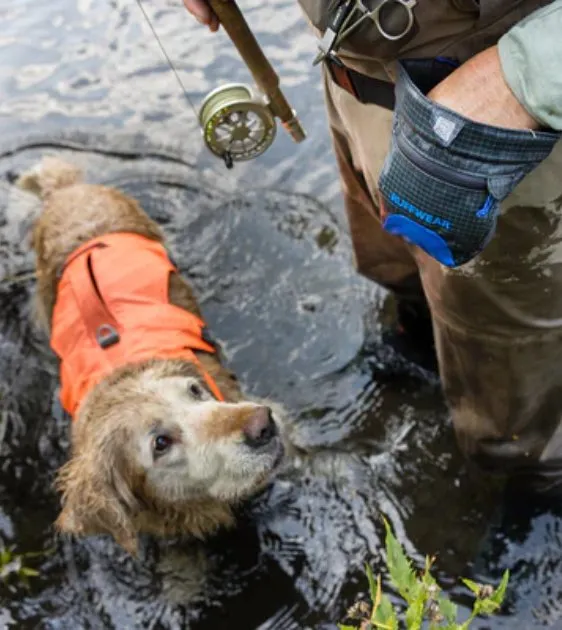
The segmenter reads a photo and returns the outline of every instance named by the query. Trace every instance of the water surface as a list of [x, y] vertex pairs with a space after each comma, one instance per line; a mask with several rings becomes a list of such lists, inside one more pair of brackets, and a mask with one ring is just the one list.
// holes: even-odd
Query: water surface
[[[4, 186], [0, 190], [0, 539], [20, 551], [55, 550], [32, 564], [42, 572], [27, 591], [15, 585], [0, 588], [0, 627], [21, 629], [227, 629], [246, 630], [331, 629], [359, 593], [365, 593], [364, 561], [382, 570], [382, 514], [387, 515], [404, 545], [419, 562], [425, 553], [438, 553], [438, 578], [462, 607], [469, 599], [457, 579], [459, 574], [496, 582], [505, 567], [513, 570], [512, 587], [504, 615], [476, 624], [474, 628], [562, 628], [561, 519], [556, 514], [522, 505], [503, 511], [492, 487], [469, 476], [459, 455], [436, 379], [398, 358], [380, 339], [380, 317], [386, 296], [354, 273], [322, 103], [318, 71], [310, 65], [316, 46], [292, 0], [245, 1], [240, 4], [282, 78], [285, 90], [310, 135], [298, 148], [280, 131], [274, 146], [261, 159], [227, 170], [204, 149], [194, 118], [134, 0], [3, 0], [0, 9], [0, 176], [34, 163], [45, 151], [60, 151], [85, 167], [89, 180], [111, 183], [136, 196], [150, 214], [164, 226], [179, 265], [195, 287], [210, 327], [248, 393], [275, 398], [287, 406], [294, 421], [294, 437], [302, 451], [292, 467], [242, 512], [240, 527], [205, 544], [145, 539], [137, 562], [102, 537], [77, 542], [54, 537], [52, 526], [60, 503], [49, 487], [55, 470], [67, 457], [69, 427], [56, 402], [57, 370], [45, 340], [31, 327], [30, 302], [33, 280], [9, 282], [5, 279], [33, 268], [26, 237], [35, 203]], [[227, 81], [248, 81], [247, 73], [223, 34], [213, 36], [192, 22], [177, 0], [144, 3], [196, 106], [207, 91]]]

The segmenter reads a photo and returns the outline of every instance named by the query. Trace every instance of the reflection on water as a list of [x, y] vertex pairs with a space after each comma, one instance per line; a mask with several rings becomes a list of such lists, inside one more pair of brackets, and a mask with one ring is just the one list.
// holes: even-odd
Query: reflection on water
[[[35, 564], [42, 573], [29, 590], [0, 587], [0, 627], [60, 629], [106, 628], [283, 630], [332, 627], [358, 593], [365, 592], [364, 561], [382, 568], [380, 513], [385, 514], [414, 558], [438, 551], [439, 578], [461, 605], [468, 601], [456, 578], [460, 574], [496, 581], [505, 567], [514, 570], [507, 614], [475, 626], [483, 629], [561, 627], [560, 517], [538, 509], [500, 510], [493, 488], [469, 477], [458, 453], [436, 381], [398, 358], [381, 343], [377, 318], [385, 296], [353, 272], [322, 107], [317, 71], [309, 68], [315, 45], [292, 2], [242, 2], [310, 135], [298, 148], [280, 132], [273, 148], [263, 158], [228, 171], [205, 152], [193, 119], [133, 1], [4, 0], [0, 9], [0, 86], [4, 97], [0, 104], [0, 176], [33, 163], [46, 150], [60, 150], [85, 167], [90, 180], [115, 184], [136, 197], [166, 231], [180, 267], [193, 283], [213, 332], [247, 392], [283, 401], [294, 418], [293, 437], [300, 449], [293, 466], [240, 513], [240, 527], [206, 543], [144, 540], [139, 560], [129, 558], [104, 537], [77, 542], [56, 539], [51, 528], [59, 503], [49, 486], [54, 472], [67, 455], [69, 426], [56, 404], [56, 365], [44, 339], [30, 326], [31, 279], [8, 283], [5, 278], [25, 273], [33, 264], [25, 238], [36, 205], [28, 197], [0, 187], [0, 463], [0, 539], [22, 551], [56, 548]], [[179, 0], [144, 1], [195, 102], [221, 82], [247, 79], [246, 72], [223, 36], [213, 36], [194, 26], [179, 8]], [[140, 131], [143, 136], [100, 132], [106, 127]], [[28, 149], [5, 136], [26, 133]], [[79, 126], [83, 133], [57, 131]]]

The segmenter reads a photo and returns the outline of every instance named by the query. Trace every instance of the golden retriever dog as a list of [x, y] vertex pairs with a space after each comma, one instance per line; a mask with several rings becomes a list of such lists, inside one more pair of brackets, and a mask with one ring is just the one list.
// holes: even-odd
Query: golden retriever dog
[[[133, 199], [113, 188], [83, 183], [80, 169], [56, 157], [46, 157], [37, 167], [19, 177], [16, 185], [42, 198], [42, 210], [33, 229], [32, 244], [36, 257], [38, 319], [50, 336], [52, 346], [61, 361], [61, 403], [72, 416], [71, 458], [57, 474], [56, 486], [62, 493], [62, 510], [55, 524], [59, 531], [79, 535], [109, 534], [131, 554], [136, 553], [140, 532], [161, 536], [189, 535], [202, 538], [220, 527], [233, 524], [233, 506], [265, 487], [285, 456], [281, 409], [243, 396], [232, 373], [221, 365], [216, 353], [205, 337], [201, 316], [194, 294], [165, 254], [162, 232]], [[161, 288], [157, 278], [147, 290], [150, 298], [140, 294], [153, 276], [165, 279]], [[107, 320], [92, 333], [91, 324], [98, 325], [106, 316]]]

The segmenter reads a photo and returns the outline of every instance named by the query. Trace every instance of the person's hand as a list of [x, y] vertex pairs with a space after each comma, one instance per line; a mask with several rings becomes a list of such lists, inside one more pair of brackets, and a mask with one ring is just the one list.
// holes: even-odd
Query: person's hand
[[462, 65], [429, 92], [428, 98], [474, 121], [494, 126], [515, 129], [537, 129], [539, 125], [522, 106], [511, 91], [503, 75], [497, 46], [493, 46], [472, 58]]
[[208, 26], [211, 32], [216, 32], [219, 28], [220, 23], [217, 17], [206, 0], [183, 0], [185, 7], [200, 23]]

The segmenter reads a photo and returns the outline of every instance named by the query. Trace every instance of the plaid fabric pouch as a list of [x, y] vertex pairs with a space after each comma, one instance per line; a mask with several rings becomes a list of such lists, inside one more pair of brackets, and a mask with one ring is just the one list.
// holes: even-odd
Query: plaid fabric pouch
[[407, 60], [399, 63], [391, 147], [379, 179], [379, 188], [384, 229], [418, 246], [447, 267], [455, 267], [464, 264], [481, 253], [495, 233], [499, 204], [531, 170], [547, 157], [562, 134], [554, 132], [503, 129], [474, 122], [433, 102], [424, 96], [443, 76], [435, 81], [434, 60]]

